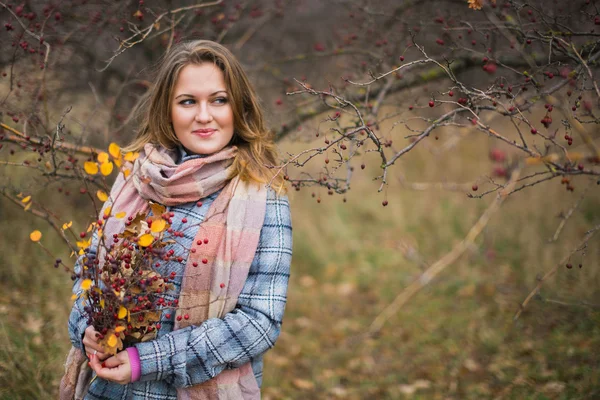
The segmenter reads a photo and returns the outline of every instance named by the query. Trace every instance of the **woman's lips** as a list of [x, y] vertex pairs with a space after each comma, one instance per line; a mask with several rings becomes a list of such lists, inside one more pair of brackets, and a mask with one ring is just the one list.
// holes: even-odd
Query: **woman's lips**
[[200, 129], [192, 131], [193, 134], [202, 137], [208, 137], [212, 135], [212, 134], [217, 131], [214, 129]]

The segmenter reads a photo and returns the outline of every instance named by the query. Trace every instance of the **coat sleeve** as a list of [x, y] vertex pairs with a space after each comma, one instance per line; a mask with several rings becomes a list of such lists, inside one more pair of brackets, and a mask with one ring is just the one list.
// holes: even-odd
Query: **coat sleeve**
[[136, 344], [139, 354], [141, 366], [141, 381], [152, 381], [163, 380], [176, 387], [188, 387], [212, 379], [225, 369], [238, 367], [261, 355], [273, 346], [280, 332], [286, 301], [292, 251], [292, 232], [290, 210], [288, 200], [285, 196], [276, 197], [273, 192], [269, 191], [265, 219], [261, 232], [258, 247], [236, 307], [222, 319], [212, 318], [197, 326], [192, 326], [169, 333], [155, 340]]
[[[82, 341], [84, 332], [88, 325], [86, 316], [83, 310], [84, 304], [84, 299], [80, 295], [83, 291], [81, 288], [82, 279], [80, 278], [83, 265], [83, 260], [86, 256], [82, 255], [77, 258], [74, 268], [74, 274], [79, 277], [74, 282], [72, 289], [73, 294], [77, 296], [77, 297], [72, 307], [68, 322], [68, 328], [70, 340], [73, 345], [74, 346], [83, 350], [83, 345]], [[87, 255], [88, 258], [95, 257], [98, 243], [98, 237], [96, 233], [94, 233]]]

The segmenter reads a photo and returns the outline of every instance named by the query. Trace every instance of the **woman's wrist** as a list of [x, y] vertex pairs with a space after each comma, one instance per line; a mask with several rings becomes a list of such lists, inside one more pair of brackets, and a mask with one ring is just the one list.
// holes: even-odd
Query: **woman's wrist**
[[139, 380], [141, 376], [141, 365], [138, 351], [136, 347], [128, 347], [126, 350], [129, 356], [129, 360], [131, 369], [131, 382], [135, 382]]

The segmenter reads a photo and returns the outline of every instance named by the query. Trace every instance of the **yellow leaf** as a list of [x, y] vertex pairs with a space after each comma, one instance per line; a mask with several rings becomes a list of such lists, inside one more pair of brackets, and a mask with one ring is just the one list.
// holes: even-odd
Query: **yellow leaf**
[[108, 153], [104, 152], [100, 152], [97, 157], [97, 161], [101, 164], [108, 162], [109, 158], [109, 157]]
[[88, 227], [87, 232], [89, 233], [94, 227], [96, 223], [94, 222], [92, 222]]
[[138, 153], [129, 152], [125, 154], [124, 159], [126, 161], [132, 162], [136, 160], [138, 158], [139, 154], [140, 153]]
[[71, 296], [71, 300], [76, 300], [78, 297], [78, 295], [74, 294]]
[[123, 174], [126, 179], [129, 175], [130, 175], [131, 171], [132, 170], [126, 169], [124, 171], [123, 169]]
[[100, 168], [102, 175], [107, 176], [111, 174], [113, 170], [114, 164], [110, 161], [103, 163]]
[[32, 196], [28, 196], [26, 197], [21, 200], [23, 202], [21, 203], [26, 203], [30, 201], [31, 197]]
[[145, 234], [141, 236], [138, 241], [138, 245], [142, 247], [146, 247], [150, 245], [153, 242], [154, 238], [151, 234]]
[[103, 299], [100, 300], [100, 305], [103, 310], [105, 307], [105, 300]]
[[104, 215], [109, 216], [110, 216], [111, 211], [112, 207], [113, 206], [107, 206], [104, 211]]
[[127, 328], [124, 326], [117, 326], [115, 329], [115, 333], [118, 333], [123, 331]]
[[88, 161], [87, 160], [84, 164], [84, 171], [90, 175], [94, 175], [98, 173], [98, 164], [94, 162]]
[[37, 242], [41, 239], [42, 235], [40, 231], [38, 230], [36, 230], [30, 233], [30, 238], [33, 242]]
[[89, 247], [89, 246], [91, 242], [91, 238], [87, 240], [77, 241], [76, 243], [79, 248], [82, 249]]
[[152, 232], [156, 233], [161, 232], [165, 229], [166, 225], [166, 221], [164, 219], [160, 219], [152, 222], [151, 229]]
[[98, 190], [96, 194], [97, 194], [98, 199], [103, 202], [107, 201], [108, 199], [108, 195], [102, 190]]
[[71, 227], [72, 225], [72, 221], [67, 222], [69, 223], [64, 223], [62, 227], [63, 230], [65, 230]]
[[24, 211], [28, 211], [31, 207], [32, 206], [32, 202], [28, 203], [24, 208]]
[[81, 288], [84, 290], [89, 290], [92, 284], [92, 280], [90, 279], [84, 279], [81, 284]]
[[112, 144], [111, 142], [108, 148], [108, 151], [113, 158], [118, 159], [121, 157], [121, 152], [120, 148], [117, 144], [113, 142]]
[[126, 212], [122, 211], [124, 212], [120, 212], [115, 215], [115, 218], [120, 219], [124, 218], [126, 216]]
[[118, 318], [120, 319], [124, 319], [127, 315], [127, 309], [125, 307], [121, 306], [120, 307], [118, 313]]
[[45, 167], [49, 170], [53, 169], [52, 168], [51, 164], [49, 164], [51, 163], [47, 161], [45, 164]]
[[117, 344], [117, 338], [115, 334], [111, 334], [108, 338], [107, 341], [108, 346], [111, 347], [115, 347]]
[[119, 169], [122, 165], [122, 159], [120, 158], [116, 158], [118, 159], [114, 159], [115, 166], [116, 165]]

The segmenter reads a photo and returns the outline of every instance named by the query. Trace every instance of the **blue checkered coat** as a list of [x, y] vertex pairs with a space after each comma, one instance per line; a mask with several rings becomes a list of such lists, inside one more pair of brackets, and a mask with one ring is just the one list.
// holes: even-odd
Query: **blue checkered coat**
[[[213, 378], [225, 369], [238, 367], [250, 361], [259, 386], [262, 382], [263, 354], [273, 346], [280, 332], [285, 305], [292, 252], [292, 230], [289, 204], [286, 196], [278, 196], [269, 188], [265, 219], [261, 232], [258, 247], [244, 287], [239, 297], [237, 307], [222, 319], [212, 318], [199, 325], [173, 331], [175, 312], [168, 320], [164, 312], [161, 321], [161, 327], [155, 340], [136, 344], [141, 360], [141, 380], [127, 385], [112, 383], [99, 378], [92, 383], [86, 399], [176, 399], [176, 388], [198, 384]], [[179, 242], [185, 241], [184, 246], [169, 244], [176, 253], [183, 248], [191, 248], [197, 229], [189, 228], [202, 222], [208, 209], [219, 192], [202, 199], [201, 208], [195, 202], [168, 208], [174, 214], [172, 227], [174, 231], [184, 231], [185, 238], [177, 238]], [[74, 346], [82, 348], [82, 336], [87, 325], [80, 300], [74, 304], [69, 320], [69, 335]], [[178, 299], [185, 264], [172, 261], [163, 265], [157, 270], [163, 275], [169, 275], [171, 271], [176, 271], [175, 288], [165, 296], [165, 301]], [[75, 294], [80, 292], [80, 282], [76, 281], [73, 290]], [[182, 161], [194, 157], [182, 153]], [[182, 218], [188, 219], [184, 230]]]

